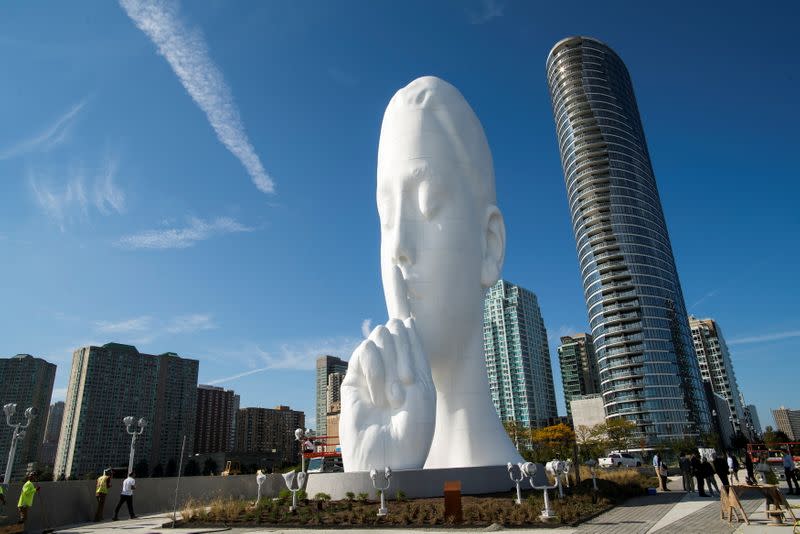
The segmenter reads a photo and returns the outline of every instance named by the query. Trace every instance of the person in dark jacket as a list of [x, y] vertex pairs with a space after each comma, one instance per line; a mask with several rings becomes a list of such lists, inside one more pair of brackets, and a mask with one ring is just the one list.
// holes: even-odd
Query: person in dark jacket
[[717, 494], [718, 494], [720, 490], [715, 481], [714, 476], [715, 472], [712, 465], [708, 460], [707, 456], [703, 456], [701, 462], [702, 474], [708, 489], [709, 496], [713, 497], [715, 494], [715, 489]]
[[702, 497], [708, 497], [704, 490], [704, 479], [703, 472], [702, 463], [700, 459], [696, 453], [692, 453], [690, 461], [693, 473], [697, 482], [697, 487], [698, 495]]
[[752, 485], [756, 484], [754, 473], [754, 467], [752, 459], [750, 453], [746, 451], [745, 456], [745, 467], [747, 475], [747, 481], [746, 479], [747, 484]]
[[723, 489], [727, 492], [728, 487], [730, 484], [728, 476], [728, 464], [726, 458], [717, 456], [716, 452], [712, 452], [712, 465], [715, 471], [721, 482]]

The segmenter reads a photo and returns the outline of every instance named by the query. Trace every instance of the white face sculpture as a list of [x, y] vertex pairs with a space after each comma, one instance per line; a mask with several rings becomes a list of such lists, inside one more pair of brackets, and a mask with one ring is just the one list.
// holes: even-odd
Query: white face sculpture
[[483, 314], [482, 303], [485, 289], [496, 281], [503, 260], [504, 236], [501, 217], [495, 205], [493, 172], [490, 152], [481, 126], [468, 104], [453, 86], [437, 78], [425, 77], [416, 80], [397, 93], [388, 106], [382, 126], [378, 163], [377, 202], [381, 226], [381, 271], [389, 317], [395, 316], [400, 305], [397, 300], [403, 292], [395, 287], [394, 266], [401, 269], [408, 291], [409, 304], [423, 347], [429, 358], [434, 375], [446, 365], [454, 365], [472, 329], [480, 328]]

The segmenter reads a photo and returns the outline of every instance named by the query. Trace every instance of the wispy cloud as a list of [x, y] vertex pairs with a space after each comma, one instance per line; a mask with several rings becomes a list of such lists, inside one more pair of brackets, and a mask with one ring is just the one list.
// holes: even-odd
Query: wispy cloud
[[[87, 178], [87, 173], [82, 163], [73, 165], [62, 171], [66, 176], [59, 176], [52, 169], [38, 168], [28, 168], [28, 181], [36, 202], [46, 215], [57, 223], [62, 231], [65, 231], [66, 225], [76, 219], [88, 217], [90, 206], [94, 206], [102, 215], [108, 215], [114, 212], [121, 213], [125, 211], [125, 193], [116, 185], [117, 159], [113, 157], [107, 159], [102, 167], [93, 178]], [[90, 200], [87, 183], [93, 183], [93, 193]]]
[[719, 290], [713, 290], [706, 293], [689, 307], [690, 311], [694, 310], [697, 306], [709, 299], [716, 296]]
[[216, 329], [217, 325], [214, 322], [211, 314], [191, 314], [174, 317], [164, 329], [168, 332], [173, 334], [182, 333], [191, 333], [204, 330]]
[[221, 71], [211, 59], [206, 43], [199, 29], [187, 27], [179, 16], [177, 3], [169, 3], [156, 0], [120, 0], [120, 4], [139, 29], [147, 35], [167, 61], [188, 93], [206, 115], [219, 140], [243, 165], [257, 188], [264, 193], [273, 193], [275, 186], [273, 180], [265, 170], [245, 131], [237, 105]]
[[505, 8], [504, 4], [498, 0], [481, 0], [479, 9], [475, 10], [468, 10], [468, 13], [471, 23], [476, 25], [485, 23], [495, 18], [503, 16]]
[[151, 316], [141, 316], [116, 322], [100, 321], [95, 321], [95, 327], [98, 332], [108, 334], [126, 334], [143, 332], [151, 329], [153, 320]]
[[361, 341], [361, 339], [343, 336], [337, 337], [286, 343], [282, 344], [275, 350], [265, 350], [256, 344], [248, 344], [241, 350], [226, 354], [230, 359], [246, 361], [253, 368], [220, 378], [205, 382], [212, 385], [231, 381], [248, 376], [271, 370], [314, 370], [317, 357], [324, 354], [334, 355], [348, 360], [352, 352]]
[[368, 318], [362, 321], [361, 327], [361, 331], [364, 338], [368, 338], [371, 332], [371, 328], [372, 320]]
[[219, 217], [211, 221], [205, 221], [199, 218], [193, 217], [188, 219], [188, 226], [180, 228], [170, 228], [150, 230], [122, 237], [114, 244], [118, 247], [128, 249], [182, 249], [194, 246], [197, 242], [209, 239], [215, 236], [227, 234], [253, 231], [253, 228], [245, 226], [229, 217]]
[[746, 337], [739, 338], [728, 341], [728, 345], [737, 345], [766, 342], [783, 340], [798, 337], [800, 337], [800, 330], [792, 330], [790, 331], [780, 332], [768, 334]]
[[98, 320], [93, 323], [95, 331], [98, 335], [113, 336], [118, 336], [122, 342], [146, 345], [161, 337], [184, 334], [189, 334], [218, 328], [212, 315], [208, 313], [194, 313], [163, 319], [156, 318], [150, 315], [145, 315], [117, 321]]
[[59, 117], [51, 124], [37, 134], [14, 145], [5, 149], [0, 149], [0, 160], [4, 160], [9, 159], [36, 151], [44, 151], [49, 150], [64, 142], [68, 137], [74, 123], [79, 115], [85, 104], [85, 99], [73, 106], [65, 113]]

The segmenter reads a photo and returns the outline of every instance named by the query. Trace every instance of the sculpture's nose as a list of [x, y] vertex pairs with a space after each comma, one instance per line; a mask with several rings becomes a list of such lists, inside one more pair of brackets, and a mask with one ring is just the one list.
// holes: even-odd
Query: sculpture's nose
[[409, 222], [403, 221], [401, 217], [395, 226], [394, 238], [392, 253], [392, 262], [396, 265], [400, 266], [405, 274], [407, 268], [413, 264], [415, 259], [413, 248], [413, 230]]

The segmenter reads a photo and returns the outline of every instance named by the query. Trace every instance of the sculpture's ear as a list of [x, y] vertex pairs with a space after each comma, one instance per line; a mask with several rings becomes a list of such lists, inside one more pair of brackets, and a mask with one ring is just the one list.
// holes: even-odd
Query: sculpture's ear
[[482, 278], [481, 282], [484, 288], [488, 288], [495, 284], [499, 278], [504, 261], [506, 238], [504, 219], [498, 207], [494, 205], [490, 205], [486, 210], [484, 218], [483, 239], [483, 261], [481, 274]]

